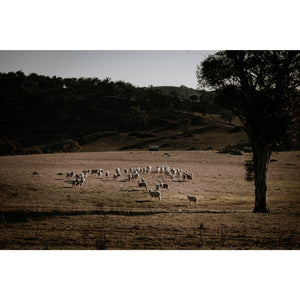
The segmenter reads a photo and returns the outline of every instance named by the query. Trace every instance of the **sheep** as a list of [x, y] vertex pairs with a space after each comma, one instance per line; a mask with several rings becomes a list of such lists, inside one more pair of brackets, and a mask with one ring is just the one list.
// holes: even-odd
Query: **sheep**
[[193, 201], [196, 205], [198, 201], [197, 202], [197, 197], [195, 196], [187, 195], [187, 197], [191, 204]]
[[72, 187], [76, 187], [76, 186], [80, 185], [81, 188], [84, 182], [84, 179], [83, 178], [81, 179], [72, 180]]
[[173, 181], [174, 179], [174, 178], [173, 174], [169, 173], [168, 175]]
[[186, 177], [188, 180], [193, 180], [193, 173], [188, 174], [187, 172]]
[[109, 178], [109, 170], [108, 172], [107, 170], [105, 174], [107, 179]]
[[90, 170], [83, 170], [82, 172], [86, 177], [89, 172], [90, 174]]
[[82, 173], [80, 174], [76, 174], [75, 176], [75, 180], [78, 180], [76, 181], [83, 179], [84, 181], [86, 176]]
[[144, 181], [145, 182], [141, 181], [143, 182], [139, 181], [138, 182], [138, 186], [141, 187], [145, 187], [147, 192], [148, 189], [147, 188], [147, 183]]
[[66, 177], [67, 180], [70, 176], [72, 178], [74, 174], [74, 171], [70, 172], [67, 172]]
[[126, 167], [124, 170], [125, 175], [126, 174], [128, 173], [128, 169]]
[[169, 192], [169, 185], [168, 184], [164, 184], [163, 183], [162, 188], [164, 188], [168, 189]]
[[168, 189], [169, 192], [169, 184], [166, 184], [161, 181], [160, 181], [158, 185], [155, 186], [159, 186], [159, 187]]
[[116, 171], [117, 174], [120, 174], [120, 168], [117, 168]]
[[80, 179], [82, 180], [77, 181], [77, 185], [80, 185], [81, 188], [84, 182], [84, 179]]
[[139, 175], [137, 172], [132, 174], [132, 179], [136, 179], [140, 176]]
[[160, 169], [161, 168], [157, 167], [154, 172], [155, 173], [160, 173]]
[[128, 181], [131, 181], [132, 177], [132, 174], [130, 173], [127, 175]]
[[157, 191], [152, 191], [150, 188], [149, 193], [152, 198], [154, 197], [159, 198], [160, 201], [161, 199], [161, 192], [156, 190]]
[[121, 175], [119, 173], [115, 173], [113, 176], [114, 181], [116, 179]]
[[91, 170], [91, 174], [98, 174], [99, 173], [99, 169], [95, 169], [97, 170]]

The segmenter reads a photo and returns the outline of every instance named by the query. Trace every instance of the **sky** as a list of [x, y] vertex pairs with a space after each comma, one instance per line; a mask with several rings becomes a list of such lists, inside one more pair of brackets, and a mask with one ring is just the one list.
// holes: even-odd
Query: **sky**
[[153, 50], [149, 51], [145, 50], [130, 50], [126, 51], [118, 50], [98, 50], [90, 51], [86, 50], [60, 51], [41, 51], [37, 50], [27, 51], [18, 50], [12, 51], [0, 51], [0, 72], [6, 73], [11, 71], [15, 72], [21, 70], [27, 75], [31, 73], [36, 73], [42, 75], [64, 77], [95, 77], [102, 79], [109, 77], [112, 81], [116, 81], [120, 80], [131, 83], [136, 86], [142, 87], [151, 85], [156, 86], [166, 85], [177, 86], [183, 85], [193, 88], [197, 88], [196, 71], [197, 67], [207, 56], [216, 52], [201, 50], [197, 51], [171, 50]]

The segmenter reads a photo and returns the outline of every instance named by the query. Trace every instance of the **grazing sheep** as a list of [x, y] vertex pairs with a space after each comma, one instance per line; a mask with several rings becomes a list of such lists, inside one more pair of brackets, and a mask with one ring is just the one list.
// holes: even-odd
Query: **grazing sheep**
[[109, 170], [108, 172], [107, 170], [105, 174], [107, 179], [109, 178]]
[[156, 167], [156, 170], [155, 168], [154, 173], [160, 173], [161, 170], [160, 167]]
[[191, 174], [186, 174], [186, 178], [189, 180], [193, 180], [193, 173], [189, 173]]
[[89, 172], [90, 174], [90, 170], [83, 170], [82, 172], [86, 177]]
[[70, 172], [67, 172], [66, 177], [67, 180], [70, 176], [72, 178], [74, 175], [74, 171]]
[[191, 204], [193, 201], [196, 205], [198, 201], [197, 202], [197, 198], [198, 197], [194, 196], [187, 195], [187, 197]]
[[165, 184], [165, 182], [162, 186], [162, 188], [164, 188], [168, 189], [169, 192], [169, 184]]
[[150, 188], [149, 193], [152, 198], [154, 197], [159, 198], [160, 201], [161, 199], [161, 192], [156, 190], [157, 191], [152, 191]]
[[159, 186], [159, 187], [168, 189], [169, 192], [169, 184], [164, 184], [161, 180], [158, 185], [155, 186]]
[[132, 179], [137, 179], [139, 177], [139, 173], [135, 172], [137, 173], [133, 173], [132, 175]]
[[75, 187], [79, 185], [81, 188], [84, 182], [84, 179], [83, 178], [81, 179], [72, 180], [72, 187]]
[[145, 182], [141, 181], [143, 182], [139, 181], [138, 182], [138, 186], [141, 187], [145, 187], [147, 192], [148, 189], [147, 188], [147, 183], [144, 181]]
[[130, 173], [127, 175], [128, 181], [131, 181], [132, 179], [132, 174]]
[[115, 173], [113, 176], [114, 181], [116, 179], [121, 175], [119, 173]]
[[91, 170], [91, 174], [98, 174], [99, 170], [99, 169], [95, 170]]

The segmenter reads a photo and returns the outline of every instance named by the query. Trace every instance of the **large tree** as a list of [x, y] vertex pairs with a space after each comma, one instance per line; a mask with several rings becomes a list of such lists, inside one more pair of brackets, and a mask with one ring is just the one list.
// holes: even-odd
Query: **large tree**
[[255, 181], [255, 203], [254, 212], [269, 212], [268, 204], [266, 195], [267, 187], [266, 183], [268, 167], [271, 154], [275, 147], [281, 144], [290, 145], [295, 141], [296, 113], [299, 102], [300, 70], [300, 51], [221, 51], [209, 56], [198, 66], [196, 74], [200, 88], [207, 88], [215, 89], [217, 101], [232, 112], [239, 118], [248, 137], [253, 150], [253, 162]]

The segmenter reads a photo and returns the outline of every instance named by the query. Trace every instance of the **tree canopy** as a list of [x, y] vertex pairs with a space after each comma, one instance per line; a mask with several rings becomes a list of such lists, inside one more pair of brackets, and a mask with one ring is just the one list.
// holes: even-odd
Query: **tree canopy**
[[271, 154], [274, 147], [283, 144], [290, 145], [295, 142], [297, 107], [299, 107], [300, 67], [300, 51], [220, 51], [204, 60], [198, 68], [196, 72], [199, 88], [215, 89], [217, 101], [236, 115], [242, 123], [253, 149], [253, 156], [256, 192], [255, 211], [264, 212], [270, 211], [266, 200], [266, 175]]

